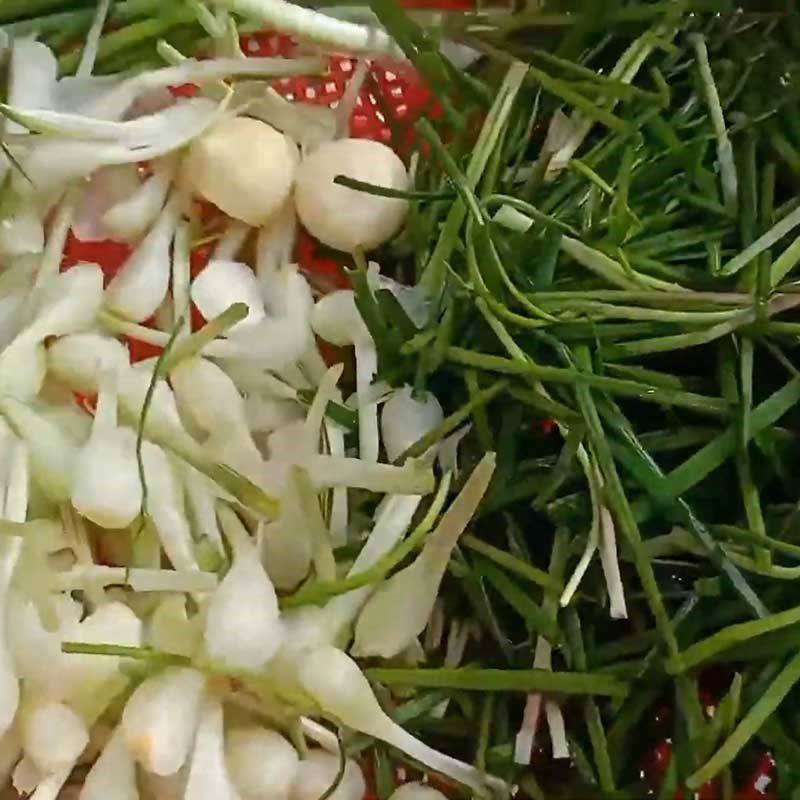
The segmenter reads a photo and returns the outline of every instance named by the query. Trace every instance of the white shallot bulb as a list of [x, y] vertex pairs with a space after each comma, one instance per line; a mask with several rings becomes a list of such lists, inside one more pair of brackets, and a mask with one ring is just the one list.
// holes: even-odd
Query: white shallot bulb
[[254, 271], [247, 265], [236, 261], [212, 260], [193, 281], [191, 288], [191, 298], [205, 319], [210, 320], [221, 314], [234, 303], [246, 303], [249, 313], [245, 319], [231, 327], [231, 331], [243, 329], [266, 318], [260, 285]]
[[238, 117], [225, 119], [192, 144], [183, 167], [187, 180], [196, 193], [212, 203], [230, 216], [257, 228], [263, 225], [282, 207], [292, 190], [298, 158], [296, 147], [293, 142], [266, 123], [251, 118]]
[[[463, 783], [479, 793], [485, 793], [487, 783], [503, 784], [474, 767], [433, 749], [409, 733], [387, 715], [380, 706], [367, 679], [353, 660], [341, 650], [332, 646], [323, 646], [301, 652], [295, 662], [295, 673], [298, 684], [310, 697], [322, 713], [339, 720], [341, 724], [382, 740], [430, 768]], [[292, 800], [312, 800], [311, 795], [306, 794], [301, 761], [301, 768], [294, 788], [303, 787], [297, 794], [293, 792]], [[341, 800], [352, 800], [349, 795]]]
[[448, 800], [443, 793], [429, 785], [418, 782], [409, 782], [398, 787], [391, 795], [389, 800]]
[[161, 448], [150, 442], [143, 442], [141, 454], [148, 493], [148, 512], [155, 526], [165, 553], [174, 567], [181, 570], [192, 570], [198, 568], [190, 526], [184, 510], [183, 486], [180, 482], [169, 458]]
[[232, 729], [227, 735], [226, 748], [227, 765], [232, 779], [239, 792], [248, 800], [287, 800], [298, 770], [299, 759], [295, 750], [287, 740], [277, 732], [263, 728], [249, 727]]
[[356, 375], [359, 421], [359, 449], [361, 459], [373, 463], [377, 461], [379, 447], [377, 403], [369, 397], [369, 390], [377, 369], [377, 353], [375, 344], [357, 308], [353, 290], [340, 290], [326, 295], [315, 304], [310, 321], [314, 332], [323, 339], [337, 346], [355, 345]]
[[149, 771], [159, 775], [170, 775], [176, 773], [185, 762], [193, 742], [205, 683], [204, 676], [197, 670], [174, 666], [146, 680], [133, 693], [126, 704], [121, 722], [126, 744], [139, 762]]
[[452, 552], [487, 490], [495, 469], [495, 455], [489, 452], [475, 468], [459, 494], [442, 517], [435, 531], [429, 535], [419, 556], [407, 567], [395, 573], [378, 588], [364, 607], [357, 623], [352, 651], [355, 655], [393, 657], [409, 646], [422, 631], [430, 617]]
[[394, 391], [383, 407], [381, 422], [382, 438], [389, 462], [394, 461], [419, 439], [442, 423], [444, 416], [442, 408], [438, 400], [432, 393], [426, 392], [415, 396], [411, 386], [406, 386]]
[[[339, 757], [324, 750], [317, 749], [309, 752], [306, 758], [301, 761], [290, 795], [290, 800], [317, 800], [333, 785], [339, 769]], [[347, 759], [344, 775], [339, 785], [328, 800], [362, 800], [366, 790], [366, 784], [360, 768], [353, 760]]]
[[368, 330], [361, 316], [355, 303], [355, 297], [352, 290], [339, 290], [325, 295], [317, 301], [312, 311], [311, 320], [312, 329], [321, 338], [330, 343], [340, 347], [352, 345], [357, 341], [365, 341], [371, 338]]
[[22, 740], [25, 753], [42, 773], [56, 772], [73, 765], [89, 742], [88, 731], [85, 724], [75, 711], [61, 702], [47, 701], [25, 710], [22, 715]]
[[388, 241], [400, 230], [408, 210], [408, 201], [401, 199], [382, 197], [362, 192], [334, 183], [334, 179], [339, 175], [390, 189], [405, 190], [408, 185], [408, 176], [404, 164], [392, 149], [381, 143], [365, 139], [342, 139], [322, 144], [303, 160], [297, 174], [295, 197], [297, 210], [301, 221], [311, 234], [328, 246], [346, 252], [353, 252], [358, 248], [369, 251]]
[[167, 294], [170, 277], [170, 250], [180, 218], [182, 196], [174, 193], [147, 235], [123, 265], [106, 289], [106, 302], [110, 310], [123, 317], [136, 322], [141, 322], [155, 313]]
[[117, 427], [117, 373], [105, 372], [101, 378], [101, 384], [97, 407], [89, 439], [78, 454], [71, 496], [73, 505], [79, 513], [102, 527], [113, 529], [126, 528], [139, 515], [142, 498], [142, 490], [136, 455], [136, 434], [130, 429]]
[[73, 390], [88, 393], [98, 392], [100, 374], [105, 371], [120, 371], [129, 366], [129, 355], [125, 346], [116, 339], [96, 333], [78, 333], [60, 337], [47, 348], [47, 368], [50, 373]]
[[272, 658], [283, 640], [284, 632], [274, 587], [261, 564], [255, 547], [235, 513], [227, 507], [221, 507], [219, 514], [221, 523], [233, 549], [233, 564], [213, 595], [208, 606], [204, 636], [207, 653], [213, 659], [234, 669], [259, 670]]

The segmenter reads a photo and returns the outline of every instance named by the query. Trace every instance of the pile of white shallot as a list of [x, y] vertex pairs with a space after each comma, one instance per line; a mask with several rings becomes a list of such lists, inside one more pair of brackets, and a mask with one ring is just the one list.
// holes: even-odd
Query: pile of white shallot
[[[412, 657], [431, 616], [450, 555], [486, 490], [495, 466], [487, 455], [450, 500], [456, 439], [418, 459], [400, 459], [410, 445], [443, 422], [436, 398], [376, 384], [376, 349], [349, 290], [317, 298], [291, 258], [298, 219], [321, 242], [346, 252], [369, 251], [394, 236], [403, 225], [406, 201], [356, 192], [332, 182], [337, 174], [399, 190], [407, 187], [407, 170], [394, 152], [377, 143], [336, 138], [336, 113], [295, 108], [269, 88], [276, 77], [320, 71], [318, 58], [185, 60], [131, 77], [58, 77], [54, 54], [33, 39], [11, 42], [0, 233], [0, 780], [37, 800], [52, 800], [80, 774], [75, 792], [83, 800], [248, 800], [316, 800], [334, 786], [333, 800], [361, 800], [365, 783], [358, 764], [348, 760], [341, 776], [338, 729], [366, 733], [480, 793], [497, 783], [476, 769], [432, 749], [405, 731], [384, 712], [353, 656]], [[370, 570], [410, 532], [427, 535], [417, 556], [390, 578], [338, 594], [323, 604], [280, 609], [279, 594]], [[69, 230], [80, 238], [128, 241], [133, 253], [106, 287], [100, 266], [86, 263], [59, 271]], [[192, 281], [188, 257], [198, 230], [193, 210], [198, 197], [217, 205], [230, 219], [207, 268]], [[356, 390], [347, 398], [339, 387], [343, 365], [325, 366], [314, 336], [355, 350]], [[417, 318], [425, 305], [370, 266], [370, 282], [393, 291]], [[163, 357], [132, 364], [123, 336], [165, 348]], [[377, 503], [373, 519], [350, 511], [353, 488], [372, 493]], [[438, 792], [419, 783], [399, 788], [395, 800], [437, 800]], [[359, 419], [356, 443], [328, 412], [333, 403]], [[346, 544], [361, 546], [353, 564], [336, 563], [333, 549]], [[167, 87], [192, 82], [200, 87], [196, 97], [174, 100]], [[209, 323], [193, 333], [189, 323], [192, 302]]]

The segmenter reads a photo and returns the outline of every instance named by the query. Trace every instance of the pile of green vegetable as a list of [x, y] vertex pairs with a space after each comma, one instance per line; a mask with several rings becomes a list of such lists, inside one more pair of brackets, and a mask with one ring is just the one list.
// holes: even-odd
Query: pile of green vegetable
[[[446, 609], [480, 621], [484, 645], [467, 653], [468, 663], [504, 670], [529, 664], [537, 636], [553, 645], [553, 670], [577, 669], [627, 682], [626, 699], [565, 702], [567, 741], [577, 776], [564, 786], [561, 771], [524, 772], [521, 784], [534, 796], [642, 796], [641, 773], [656, 737], [650, 720], [661, 703], [676, 709], [669, 733], [675, 748], [660, 797], [722, 777], [715, 790], [730, 798], [759, 750], [769, 749], [777, 760], [781, 797], [800, 786], [799, 672], [797, 414], [800, 388], [796, 270], [800, 259], [800, 20], [791, 7], [692, 14], [692, 3], [594, 3], [580, 14], [543, 10], [444, 16], [439, 26], [411, 25], [383, 2], [371, 5], [422, 71], [433, 77], [440, 63], [432, 55], [437, 35], [459, 38], [485, 56], [465, 81], [448, 69], [444, 126], [417, 125], [431, 156], [420, 160], [415, 189], [431, 194], [416, 203], [404, 237], [391, 251], [405, 276], [436, 296], [436, 314], [421, 332], [401, 321], [389, 292], [373, 298], [358, 281], [360, 307], [377, 343], [382, 377], [434, 391], [451, 413], [439, 429], [411, 450], [414, 455], [469, 419], [474, 427], [464, 446], [469, 453], [497, 450], [499, 467], [474, 534], [464, 539], [443, 598]], [[508, 774], [522, 704], [517, 696], [498, 694], [505, 672], [486, 674], [483, 697], [437, 723], [420, 716], [421, 726], [446, 738], [461, 728], [463, 747], [500, 774]], [[457, 672], [377, 669], [373, 677], [414, 688], [416, 708], [434, 687], [461, 688]], [[698, 686], [719, 664], [713, 717], [700, 706]], [[475, 145], [471, 131], [483, 107], [487, 113]], [[499, 85], [487, 110], [481, 90]]]

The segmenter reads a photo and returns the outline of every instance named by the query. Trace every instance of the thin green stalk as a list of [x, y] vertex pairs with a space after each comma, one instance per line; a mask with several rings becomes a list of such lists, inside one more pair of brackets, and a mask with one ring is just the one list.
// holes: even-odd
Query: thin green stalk
[[544, 366], [467, 350], [459, 347], [450, 347], [447, 351], [447, 358], [452, 362], [496, 372], [517, 375], [530, 375], [538, 380], [569, 385], [585, 385], [591, 388], [660, 405], [673, 405], [714, 417], [727, 416], [729, 412], [729, 405], [723, 400], [687, 392], [671, 390], [630, 381], [592, 374], [586, 374], [562, 368]]
[[[576, 388], [576, 396], [587, 426], [587, 435], [604, 480], [607, 498], [618, 525], [630, 546], [637, 571], [658, 631], [669, 653], [675, 656], [680, 650], [650, 562], [643, 547], [640, 533], [622, 484], [595, 404], [588, 386], [580, 384]], [[578, 351], [576, 356], [582, 369], [588, 372], [590, 365], [587, 352], [583, 349]]]
[[[195, 18], [194, 10], [188, 8], [175, 8], [157, 17], [135, 22], [121, 29], [104, 34], [100, 41], [97, 53], [98, 64], [126, 50], [147, 41], [154, 41], [173, 28], [193, 22]], [[59, 59], [62, 74], [72, 74], [78, 66], [82, 52], [78, 50], [64, 55]]]
[[518, 576], [533, 583], [553, 592], [559, 592], [562, 587], [545, 571], [539, 569], [509, 553], [479, 539], [472, 534], [463, 534], [459, 541], [459, 545], [476, 552]]
[[627, 683], [612, 677], [595, 673], [563, 672], [535, 669], [526, 670], [510, 669], [485, 669], [465, 667], [461, 668], [369, 668], [364, 672], [370, 680], [390, 686], [399, 686], [423, 688], [442, 688], [469, 691], [498, 692], [542, 692], [569, 695], [593, 695], [613, 697], [625, 697], [629, 689]]
[[420, 546], [432, 529], [446, 501], [451, 479], [447, 475], [442, 481], [432, 502], [425, 516], [408, 537], [376, 562], [372, 567], [344, 578], [330, 581], [315, 581], [300, 588], [293, 594], [280, 599], [281, 608], [290, 608], [320, 604], [335, 596], [380, 582]]
[[795, 608], [755, 620], [728, 626], [711, 636], [696, 643], [682, 651], [678, 658], [667, 662], [667, 669], [672, 675], [684, 672], [700, 664], [713, 659], [718, 654], [734, 646], [756, 638], [764, 634], [800, 623], [800, 608]]
[[[724, 463], [735, 452], [739, 439], [739, 432], [734, 425], [666, 475], [660, 490], [661, 496], [679, 497]], [[800, 379], [793, 379], [752, 410], [750, 418], [750, 438], [755, 437], [772, 426], [800, 400]]]
[[[474, 191], [478, 184], [494, 149], [497, 145], [525, 76], [527, 66], [516, 61], [509, 69], [499, 90], [494, 103], [486, 117], [466, 170], [466, 178], [470, 189]], [[439, 297], [444, 287], [447, 263], [456, 245], [459, 233], [466, 215], [466, 207], [460, 198], [451, 208], [442, 228], [438, 239], [421, 278], [420, 284], [432, 297]]]
[[[584, 701], [583, 710], [584, 721], [588, 731], [601, 790], [605, 793], [613, 793], [616, 789], [605, 729], [599, 709], [594, 699], [590, 697]], [[587, 671], [587, 661], [582, 636], [580, 617], [574, 608], [569, 608], [566, 613], [566, 627], [568, 642], [572, 656], [572, 666], [579, 671]]]
[[[796, 209], [778, 222], [768, 231], [760, 237], [751, 245], [721, 267], [721, 275], [725, 276], [735, 274], [749, 264], [760, 255], [771, 248], [800, 224], [800, 209]], [[774, 283], [781, 279], [776, 277], [781, 273], [773, 272]]]

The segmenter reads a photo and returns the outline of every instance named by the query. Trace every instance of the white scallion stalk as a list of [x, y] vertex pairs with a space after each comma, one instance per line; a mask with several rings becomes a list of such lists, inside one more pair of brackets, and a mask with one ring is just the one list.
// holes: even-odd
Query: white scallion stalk
[[554, 759], [568, 759], [570, 756], [570, 752], [566, 734], [564, 718], [558, 703], [551, 699], [545, 699], [545, 712], [551, 740], [552, 754]]
[[[8, 604], [11, 581], [22, 550], [23, 538], [13, 538], [0, 543], [0, 731], [4, 736], [11, 727], [19, 705], [19, 684], [8, 644], [7, 623], [9, 612]], [[3, 447], [8, 449], [8, 475], [5, 487], [5, 501], [2, 517], [12, 522], [23, 523], [27, 516], [29, 492], [29, 478], [28, 455], [26, 446], [11, 436], [4, 423]]]
[[40, 703], [34, 701], [29, 708], [24, 708], [21, 717], [21, 730], [23, 746], [26, 755], [43, 774], [55, 773], [74, 764], [89, 742], [88, 730], [85, 723], [75, 711], [63, 703], [55, 701], [47, 701]]
[[212, 261], [235, 261], [251, 232], [252, 228], [245, 223], [236, 220], [231, 220], [216, 245], [212, 255]]
[[292, 785], [298, 772], [299, 758], [296, 751], [286, 739], [275, 731], [257, 727], [240, 727], [228, 732], [226, 742], [226, 760], [234, 785], [246, 800], [287, 800]]
[[83, 178], [103, 166], [134, 163], [160, 158], [185, 146], [212, 126], [225, 112], [227, 99], [220, 104], [199, 97], [190, 104], [176, 105], [172, 113], [162, 112], [160, 131], [146, 131], [147, 139], [141, 136], [138, 142], [131, 138], [125, 142], [91, 141], [85, 137], [79, 138], [51, 136], [33, 137], [35, 141], [23, 148], [17, 144], [17, 155], [26, 173], [40, 191], [59, 189], [74, 180]]
[[139, 800], [134, 759], [126, 743], [122, 727], [118, 726], [114, 731], [97, 759], [86, 776], [77, 800]]
[[228, 332], [241, 331], [265, 319], [266, 315], [258, 281], [252, 269], [242, 262], [212, 260], [194, 280], [191, 289], [191, 297], [201, 314], [207, 319], [214, 319], [235, 303], [245, 303], [248, 308], [248, 314], [246, 318], [232, 327]]
[[234, 383], [220, 367], [207, 359], [195, 357], [180, 362], [170, 373], [173, 391], [180, 410], [189, 424], [206, 435], [205, 447], [208, 453], [217, 460], [228, 464], [240, 472], [257, 480], [261, 472], [263, 458], [250, 433], [243, 399]]
[[597, 549], [600, 535], [600, 501], [593, 475], [597, 472], [591, 474], [587, 473], [589, 477], [589, 485], [592, 504], [592, 519], [585, 546], [580, 558], [560, 597], [560, 606], [565, 607], [570, 603], [587, 571]]
[[343, 486], [379, 493], [404, 494], [408, 495], [429, 494], [434, 489], [434, 479], [432, 471], [420, 463], [410, 460], [402, 467], [385, 464], [371, 463], [357, 458], [340, 458], [324, 455], [310, 457], [306, 466], [313, 484], [319, 489]]
[[[604, 503], [599, 510], [600, 526], [599, 549], [600, 559], [608, 590], [610, 603], [610, 616], [614, 619], [627, 619], [628, 615], [623, 583], [621, 578], [616, 539], [615, 523], [608, 507]], [[598, 480], [602, 486], [602, 479], [598, 474]]]
[[144, 442], [141, 451], [147, 492], [147, 510], [158, 532], [164, 551], [172, 564], [178, 570], [193, 570], [198, 569], [190, 527], [184, 511], [184, 503], [182, 487], [167, 456], [161, 448], [149, 442]]
[[[253, 393], [245, 397], [245, 410], [248, 427], [251, 433], [271, 433], [286, 426], [302, 422], [304, 414], [304, 409], [299, 403], [267, 396], [263, 394]], [[334, 453], [344, 457], [344, 446]], [[326, 436], [328, 421], [326, 419]], [[330, 452], [334, 452], [333, 445]]]
[[530, 762], [540, 717], [543, 700], [541, 693], [528, 694], [523, 714], [523, 721], [515, 739], [514, 754], [514, 763], [527, 766]]
[[[422, 498], [418, 495], [390, 495], [385, 498], [378, 507], [373, 528], [347, 576], [352, 576], [369, 569], [391, 550], [404, 536], [410, 525]], [[331, 599], [322, 611], [327, 642], [336, 642], [355, 620], [360, 610], [374, 589], [367, 585]]]
[[[515, 742], [515, 763], [527, 765], [530, 761], [541, 712], [545, 700], [540, 692], [528, 695], [521, 727]], [[552, 670], [552, 648], [549, 642], [543, 637], [539, 635], [536, 642], [533, 664], [534, 669]]]
[[[528, 694], [522, 724], [515, 740], [514, 759], [517, 764], [529, 764], [543, 706], [546, 714], [554, 758], [569, 758], [570, 754], [566, 736], [564, 719], [559, 704], [550, 698], [546, 698], [540, 693]], [[533, 665], [534, 669], [552, 670], [552, 647], [544, 637], [538, 636], [536, 644]]]
[[210, 697], [205, 700], [200, 714], [184, 800], [206, 800], [210, 798], [217, 800], [240, 800], [240, 796], [233, 784], [229, 775], [225, 760], [224, 743], [224, 725], [222, 704], [218, 699]]
[[347, 654], [332, 645], [303, 652], [297, 663], [297, 679], [301, 687], [313, 700], [324, 715], [329, 715], [344, 725], [379, 739], [395, 747], [426, 766], [468, 786], [476, 792], [486, 792], [487, 784], [495, 782], [479, 770], [431, 748], [410, 734], [388, 717], [378, 703], [366, 678], [357, 665]]
[[107, 211], [102, 218], [105, 226], [115, 237], [127, 241], [134, 241], [144, 234], [157, 219], [163, 208], [177, 171], [178, 162], [174, 156], [168, 156], [156, 161], [153, 167], [153, 174], [133, 193]]
[[297, 224], [296, 214], [293, 202], [287, 202], [281, 210], [259, 231], [256, 248], [256, 274], [260, 283], [265, 301], [273, 315], [282, 311], [277, 295], [281, 292], [279, 277], [282, 271], [292, 260], [296, 238]]
[[[348, 496], [346, 487], [337, 487], [332, 490], [332, 497], [329, 521], [330, 538], [334, 547], [339, 547], [345, 544], [347, 540], [348, 512]], [[345, 457], [345, 448], [344, 433], [343, 429], [330, 420], [324, 420], [324, 427], [325, 435], [328, 445], [330, 454], [334, 457]]]
[[102, 374], [99, 395], [90, 437], [77, 456], [71, 495], [73, 505], [79, 513], [102, 527], [113, 529], [125, 528], [133, 522], [139, 514], [142, 501], [142, 490], [136, 455], [136, 436], [131, 429], [117, 427], [117, 390], [118, 376], [115, 372], [107, 371]]
[[207, 654], [215, 661], [234, 669], [259, 670], [272, 658], [281, 644], [284, 633], [274, 587], [259, 561], [255, 548], [242, 524], [234, 512], [228, 506], [221, 506], [219, 511], [220, 521], [233, 550], [233, 565], [211, 598], [207, 611], [204, 638]]
[[329, 294], [320, 299], [314, 307], [311, 323], [314, 330], [321, 338], [337, 346], [355, 346], [359, 422], [359, 446], [361, 459], [366, 462], [377, 462], [379, 447], [377, 403], [367, 400], [369, 389], [377, 369], [377, 354], [374, 342], [356, 307], [354, 293], [348, 290], [341, 290]]
[[[157, 112], [121, 122], [102, 120], [68, 112], [45, 110], [25, 111], [6, 104], [0, 106], [4, 114], [28, 128], [31, 132], [103, 144], [119, 144], [131, 149], [155, 147], [163, 136], [173, 127], [182, 128], [195, 123], [201, 113], [206, 114], [217, 108], [208, 98], [194, 98], [177, 105], [170, 106]], [[115, 163], [133, 163], [128, 160]]]
[[45, 245], [45, 235], [43, 221], [40, 213], [35, 204], [29, 199], [21, 201], [19, 206], [12, 215], [3, 220], [3, 225], [0, 229], [0, 254], [10, 258], [28, 255], [37, 255], [43, 252]]
[[268, 304], [272, 315], [261, 321], [230, 333], [228, 339], [213, 341], [203, 352], [212, 357], [257, 362], [260, 367], [277, 371], [292, 367], [313, 346], [314, 341], [310, 326], [310, 318], [313, 302], [310, 287], [295, 265], [288, 265], [278, 273], [270, 286]]
[[[49, 108], [53, 105], [58, 75], [58, 62], [52, 51], [44, 44], [33, 39], [17, 38], [13, 42], [9, 67], [8, 103], [26, 109]], [[6, 125], [6, 133], [11, 134], [24, 132], [24, 128], [12, 122]]]
[[525, 233], [533, 226], [534, 220], [517, 209], [507, 204], [503, 204], [493, 216], [492, 221], [497, 224], [510, 230], [520, 233]]
[[61, 428], [40, 414], [28, 405], [12, 397], [0, 398], [0, 410], [16, 433], [28, 446], [32, 472], [35, 480], [44, 493], [55, 502], [65, 502], [69, 500], [77, 453], [76, 445], [64, 434]]
[[216, 514], [216, 503], [219, 493], [212, 482], [188, 464], [180, 464], [179, 468], [185, 491], [190, 515], [196, 532], [201, 538], [206, 537], [220, 556], [224, 556], [225, 552]]
[[[256, 97], [246, 95], [241, 99], [246, 105], [248, 114], [269, 124], [284, 133], [299, 145], [303, 153], [309, 152], [322, 143], [331, 140], [336, 136], [337, 113], [328, 107], [288, 101], [270, 87], [263, 89], [263, 84], [258, 84]], [[291, 207], [294, 214], [294, 203]]]
[[[318, 800], [334, 783], [340, 767], [339, 756], [322, 750], [314, 749], [301, 761], [289, 796], [289, 800]], [[362, 800], [366, 791], [366, 784], [361, 770], [357, 763], [351, 759], [347, 759], [344, 773], [341, 782], [328, 800]]]
[[106, 292], [106, 303], [111, 310], [130, 320], [141, 322], [154, 314], [166, 296], [170, 278], [170, 250], [179, 220], [184, 199], [180, 193], [175, 193], [170, 199], [150, 232], [112, 280]]
[[85, 184], [76, 186], [65, 195], [65, 199], [72, 199], [75, 206], [73, 217], [72, 230], [76, 238], [82, 241], [95, 241], [107, 239], [112, 234], [104, 224], [103, 219], [108, 210], [131, 196], [140, 186], [139, 171], [137, 165], [125, 165], [105, 167], [93, 173]]
[[693, 44], [711, 121], [717, 141], [717, 155], [719, 163], [721, 181], [725, 205], [729, 212], [736, 214], [738, 207], [738, 176], [732, 144], [729, 137], [718, 91], [711, 67], [706, 43], [702, 33], [690, 34], [690, 40]]
[[102, 271], [97, 265], [87, 264], [80, 264], [55, 277], [43, 287], [36, 309], [36, 317], [21, 335], [32, 340], [41, 341], [48, 337], [65, 335], [79, 332], [88, 329], [95, 321], [102, 304]]
[[123, 81], [98, 97], [91, 98], [80, 107], [80, 112], [88, 116], [109, 120], [120, 120], [135, 100], [149, 91], [187, 83], [204, 84], [228, 78], [253, 76], [272, 77], [293, 76], [299, 74], [313, 74], [324, 71], [325, 64], [321, 58], [310, 57], [294, 59], [272, 58], [228, 58], [204, 60], [187, 59], [178, 65], [142, 73]]
[[172, 309], [173, 325], [177, 325], [181, 321], [180, 329], [175, 336], [175, 341], [186, 339], [191, 333], [191, 303], [190, 294], [191, 272], [191, 240], [188, 222], [182, 221], [177, 225], [173, 247], [172, 270]]
[[57, 208], [50, 224], [43, 254], [36, 277], [35, 285], [37, 289], [46, 286], [59, 272], [69, 231], [74, 219], [78, 188], [68, 189]]
[[356, 108], [357, 101], [369, 73], [370, 63], [367, 59], [359, 59], [350, 79], [347, 84], [335, 112], [336, 122], [335, 139], [347, 138], [349, 132], [351, 119]]
[[436, 397], [431, 393], [425, 393], [420, 397], [415, 397], [411, 386], [405, 386], [393, 392], [383, 407], [381, 418], [382, 437], [388, 460], [393, 463], [414, 443], [442, 423], [444, 416], [442, 408]]
[[336, 364], [328, 369], [319, 384], [313, 401], [308, 411], [305, 422], [305, 430], [306, 436], [309, 441], [309, 450], [318, 453], [323, 422], [328, 404], [340, 398], [337, 385], [344, 368], [344, 364]]
[[251, 18], [279, 32], [297, 35], [301, 39], [314, 41], [347, 52], [387, 54], [403, 58], [402, 52], [388, 34], [380, 28], [372, 28], [332, 18], [314, 10], [294, 5], [284, 0], [215, 0], [216, 4], [242, 16]]
[[422, 633], [432, 612], [452, 551], [475, 512], [489, 485], [495, 468], [495, 456], [491, 453], [485, 456], [472, 473], [458, 496], [445, 513], [435, 531], [429, 536], [421, 553], [410, 566], [398, 572], [386, 581], [367, 602], [359, 618], [356, 628], [353, 652], [359, 655], [389, 658], [398, 654]]
[[186, 761], [193, 743], [206, 679], [201, 673], [191, 668], [173, 667], [147, 679], [133, 692], [124, 709], [121, 724], [126, 745], [146, 770], [164, 777], [176, 773]]
[[300, 507], [304, 510], [309, 539], [312, 547], [312, 558], [315, 574], [318, 580], [329, 581], [336, 580], [336, 565], [331, 542], [322, 514], [319, 498], [311, 483], [305, 470], [296, 466], [291, 469], [290, 479], [300, 503]]
[[29, 313], [35, 314], [33, 321], [24, 329], [17, 336], [0, 355], [0, 386], [4, 393], [21, 398], [30, 397], [38, 393], [44, 378], [45, 361], [42, 344], [48, 337], [65, 335], [88, 328], [94, 321], [100, 308], [102, 292], [102, 273], [98, 266], [90, 265], [79, 265], [63, 274], [56, 276], [43, 287], [34, 308]]

